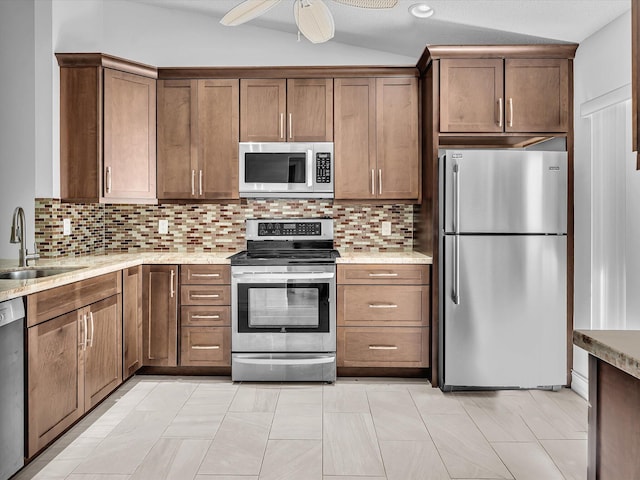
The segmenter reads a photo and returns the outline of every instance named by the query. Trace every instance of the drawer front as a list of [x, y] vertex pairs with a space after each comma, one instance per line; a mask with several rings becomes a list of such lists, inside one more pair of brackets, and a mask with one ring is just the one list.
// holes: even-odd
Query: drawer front
[[181, 306], [181, 327], [212, 326], [230, 326], [230, 306]]
[[337, 290], [338, 304], [337, 319], [338, 325], [345, 326], [373, 325], [414, 326], [427, 326], [429, 317], [429, 287], [408, 285], [404, 286], [340, 285]]
[[230, 286], [226, 285], [216, 286], [183, 285], [181, 288], [181, 305], [230, 305]]
[[426, 351], [428, 342], [428, 328], [402, 327], [340, 327], [337, 332], [338, 366], [349, 367], [423, 367], [428, 366], [428, 352]]
[[347, 265], [342, 264], [337, 266], [337, 284], [430, 284], [430, 265], [414, 264], [393, 264], [385, 265], [381, 264]]
[[181, 265], [180, 270], [180, 278], [181, 284], [194, 284], [205, 285], [226, 284], [230, 283], [230, 265], [207, 265]]
[[230, 366], [230, 327], [181, 327], [181, 355], [180, 364], [183, 366]]

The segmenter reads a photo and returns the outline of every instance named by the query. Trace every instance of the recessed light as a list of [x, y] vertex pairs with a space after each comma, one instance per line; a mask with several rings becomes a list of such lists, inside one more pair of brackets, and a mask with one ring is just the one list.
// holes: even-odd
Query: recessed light
[[418, 18], [427, 18], [433, 15], [434, 11], [433, 9], [424, 3], [417, 3], [410, 6], [408, 10], [412, 15]]

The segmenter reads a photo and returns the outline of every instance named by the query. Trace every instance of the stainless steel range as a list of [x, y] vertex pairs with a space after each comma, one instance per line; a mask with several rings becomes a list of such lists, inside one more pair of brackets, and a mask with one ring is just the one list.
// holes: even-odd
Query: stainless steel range
[[232, 287], [232, 381], [317, 381], [334, 382], [336, 377], [336, 272], [335, 259], [340, 255], [333, 247], [333, 221], [329, 219], [281, 219], [255, 220], [246, 221], [247, 250], [231, 257]]

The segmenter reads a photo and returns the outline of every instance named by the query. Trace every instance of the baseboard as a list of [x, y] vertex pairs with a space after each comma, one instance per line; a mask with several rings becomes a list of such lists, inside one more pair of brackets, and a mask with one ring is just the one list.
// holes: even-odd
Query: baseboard
[[588, 400], [588, 378], [572, 369], [572, 378], [571, 389], [579, 395], [586, 400]]

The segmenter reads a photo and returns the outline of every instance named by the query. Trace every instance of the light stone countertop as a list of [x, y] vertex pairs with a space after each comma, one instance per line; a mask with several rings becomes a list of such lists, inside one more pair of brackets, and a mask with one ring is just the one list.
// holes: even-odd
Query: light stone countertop
[[338, 249], [340, 256], [337, 260], [337, 264], [374, 264], [378, 263], [387, 264], [432, 264], [432, 257], [415, 251], [393, 251], [379, 252], [357, 251], [342, 249]]
[[640, 330], [574, 330], [573, 335], [573, 343], [584, 350], [593, 355], [640, 380]]

